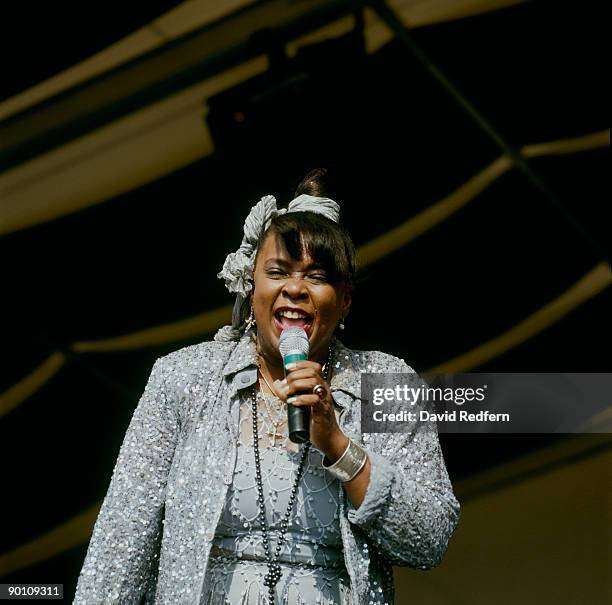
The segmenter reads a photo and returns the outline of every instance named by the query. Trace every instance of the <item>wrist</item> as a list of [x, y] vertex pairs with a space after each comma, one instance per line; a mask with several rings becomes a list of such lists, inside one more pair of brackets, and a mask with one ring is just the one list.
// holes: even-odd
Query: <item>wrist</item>
[[331, 461], [326, 457], [323, 461], [322, 465], [324, 469], [334, 477], [343, 483], [347, 483], [353, 480], [361, 471], [368, 462], [368, 456], [366, 451], [349, 438], [347, 437], [347, 445], [345, 449], [337, 460]]
[[324, 461], [326, 465], [330, 465], [336, 462], [344, 453], [349, 443], [350, 439], [342, 431], [337, 431], [330, 441], [328, 446], [321, 450], [325, 455], [326, 459]]

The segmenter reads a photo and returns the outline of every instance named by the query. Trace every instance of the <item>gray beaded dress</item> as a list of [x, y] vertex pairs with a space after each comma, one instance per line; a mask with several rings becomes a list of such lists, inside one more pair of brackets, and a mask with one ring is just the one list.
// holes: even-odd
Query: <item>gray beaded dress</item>
[[[339, 517], [339, 482], [322, 467], [323, 453], [311, 446], [299, 484], [288, 527], [278, 560], [283, 574], [275, 588], [275, 603], [285, 605], [352, 605], [350, 582], [344, 559]], [[205, 580], [204, 605], [268, 605], [268, 590], [262, 582], [268, 570], [258, 516], [257, 491], [252, 429], [252, 403], [249, 395], [240, 402], [240, 434], [237, 445], [237, 460], [232, 482], [228, 490], [220, 520], [216, 529]], [[301, 458], [303, 446], [291, 442], [287, 437], [286, 404], [272, 395], [257, 392], [259, 445], [266, 518], [271, 553], [275, 552], [282, 517], [287, 509], [290, 493]]]

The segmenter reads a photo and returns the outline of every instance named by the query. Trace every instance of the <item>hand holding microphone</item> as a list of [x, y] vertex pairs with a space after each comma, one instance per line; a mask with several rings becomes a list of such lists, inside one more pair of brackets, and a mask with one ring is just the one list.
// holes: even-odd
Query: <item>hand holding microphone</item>
[[284, 329], [280, 337], [279, 347], [286, 373], [285, 381], [275, 383], [281, 397], [288, 402], [289, 439], [297, 444], [310, 440], [313, 446], [322, 451], [326, 451], [330, 444], [343, 435], [337, 423], [332, 398], [320, 364], [308, 360], [309, 346], [308, 338], [304, 330], [298, 327]]

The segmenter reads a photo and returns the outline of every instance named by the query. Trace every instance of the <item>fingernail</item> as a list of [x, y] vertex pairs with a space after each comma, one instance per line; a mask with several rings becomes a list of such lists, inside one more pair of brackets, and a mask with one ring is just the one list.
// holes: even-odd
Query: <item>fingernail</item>
[[291, 370], [297, 367], [297, 364], [294, 362], [288, 364], [284, 367], [288, 370]]
[[282, 389], [286, 387], [287, 386], [287, 382], [286, 379], [280, 380], [279, 381], [278, 379], [274, 381], [274, 385]]
[[297, 399], [297, 396], [292, 396], [288, 398], [287, 399], [287, 403], [293, 404]]

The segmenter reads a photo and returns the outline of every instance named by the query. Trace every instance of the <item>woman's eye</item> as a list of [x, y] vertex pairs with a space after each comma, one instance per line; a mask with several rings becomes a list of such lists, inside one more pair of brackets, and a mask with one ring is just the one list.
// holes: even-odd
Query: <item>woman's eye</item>
[[279, 270], [273, 269], [267, 271], [267, 274], [271, 276], [282, 276], [283, 274], [283, 272]]
[[327, 279], [327, 274], [317, 273], [316, 274], [312, 274], [308, 276], [309, 278], [314, 280], [317, 281], [326, 281]]

